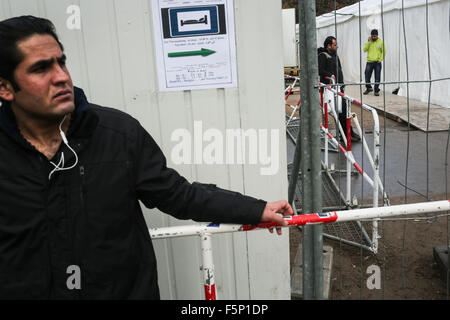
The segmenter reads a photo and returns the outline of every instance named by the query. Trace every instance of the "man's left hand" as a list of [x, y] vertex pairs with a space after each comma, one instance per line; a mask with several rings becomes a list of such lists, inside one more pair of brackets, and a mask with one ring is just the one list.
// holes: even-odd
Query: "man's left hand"
[[[293, 210], [289, 203], [284, 200], [273, 202], [268, 202], [264, 210], [261, 218], [261, 222], [276, 222], [282, 226], [286, 226], [289, 224], [283, 218], [283, 216], [293, 216]], [[277, 226], [277, 234], [280, 235], [282, 234], [281, 228]], [[268, 230], [273, 234], [273, 228]]]

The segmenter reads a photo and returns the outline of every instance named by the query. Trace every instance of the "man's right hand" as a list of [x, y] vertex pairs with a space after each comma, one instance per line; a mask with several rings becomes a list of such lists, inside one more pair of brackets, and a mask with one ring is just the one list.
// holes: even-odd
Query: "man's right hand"
[[[283, 216], [292, 216], [294, 213], [292, 208], [288, 202], [284, 200], [273, 202], [268, 202], [264, 210], [261, 218], [261, 222], [275, 222], [282, 226], [286, 226], [288, 225], [287, 221], [283, 219]], [[276, 228], [278, 236], [282, 234], [280, 226]], [[273, 232], [273, 228], [268, 230], [272, 233]]]

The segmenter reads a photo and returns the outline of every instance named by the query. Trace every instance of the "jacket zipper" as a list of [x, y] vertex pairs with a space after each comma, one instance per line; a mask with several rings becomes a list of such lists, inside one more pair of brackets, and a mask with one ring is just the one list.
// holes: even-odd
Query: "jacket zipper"
[[[81, 216], [81, 221], [84, 226], [84, 220], [86, 212], [85, 207], [85, 170], [84, 166], [81, 165], [79, 168], [80, 172], [80, 178], [81, 182], [80, 189], [80, 194]], [[81, 285], [81, 289], [76, 291], [78, 291], [78, 298], [81, 299], [82, 295], [81, 296], [81, 291], [82, 289], [83, 291], [85, 282], [84, 281], [84, 271], [81, 265], [81, 256], [80, 251], [81, 253], [83, 249], [84, 251], [83, 244], [86, 243], [82, 240], [80, 244], [79, 245], [79, 251], [75, 253], [75, 260], [76, 264], [80, 269], [81, 277], [80, 281]], [[77, 224], [75, 223], [74, 222], [74, 227], [76, 228]], [[74, 238], [77, 230], [75, 229], [74, 236]], [[82, 232], [82, 230], [78, 230], [78, 232]], [[83, 237], [80, 238], [83, 239]]]
[[48, 276], [49, 280], [48, 295], [48, 299], [51, 299], [52, 293], [53, 282], [52, 265], [51, 246], [51, 242], [50, 238], [51, 230], [50, 231], [51, 225], [48, 216], [49, 216], [48, 207], [48, 183], [45, 189], [45, 204], [46, 208], [47, 224], [47, 230], [48, 234], [47, 235], [48, 239], [47, 244], [48, 257], [49, 261], [49, 267], [48, 272], [49, 270]]
[[[49, 185], [50, 183], [47, 179], [45, 182], [44, 192], [44, 196], [46, 212], [47, 237], [47, 243], [48, 265], [48, 275], [47, 273], [48, 281], [48, 299], [52, 299], [52, 291], [53, 283], [52, 266], [51, 245], [51, 241], [50, 237], [51, 229], [50, 231], [51, 226], [49, 218], [48, 205], [48, 201]], [[42, 168], [44, 161], [42, 156], [38, 155], [37, 157], [39, 162], [40, 162], [41, 168]]]

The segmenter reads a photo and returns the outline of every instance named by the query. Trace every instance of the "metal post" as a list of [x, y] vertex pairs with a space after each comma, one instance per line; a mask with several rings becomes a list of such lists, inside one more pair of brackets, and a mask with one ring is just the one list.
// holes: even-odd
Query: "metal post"
[[202, 260], [203, 264], [202, 267], [204, 278], [205, 300], [216, 300], [216, 295], [214, 273], [214, 269], [212, 249], [212, 242], [210, 233], [200, 233], [201, 240]]
[[[316, 17], [315, 0], [298, 0], [299, 12], [299, 33], [300, 71], [300, 94], [302, 103], [301, 112], [301, 121], [299, 134], [301, 149], [302, 183], [302, 208], [304, 213], [321, 212], [322, 208], [322, 192], [320, 130], [320, 102], [318, 90], [314, 88], [318, 82], [318, 71], [316, 29]], [[303, 299], [323, 299], [323, 238], [321, 225], [314, 226], [304, 226], [303, 231], [303, 241], [302, 245], [303, 253]]]
[[325, 168], [328, 172], [329, 167], [328, 154], [328, 145], [329, 141], [328, 132], [328, 105], [327, 101], [324, 105], [324, 111], [325, 129]]
[[[351, 125], [350, 110], [351, 104], [346, 102], [345, 104], [346, 106], [346, 111], [345, 109], [346, 117], [346, 126], [345, 139], [347, 142], [347, 152], [351, 153], [352, 148], [351, 139]], [[347, 205], [350, 206], [352, 201], [351, 196], [351, 166], [352, 164], [350, 160], [347, 160], [346, 167], [346, 197]], [[344, 102], [344, 97], [339, 97], [337, 98]], [[340, 92], [340, 87], [338, 86], [336, 90], [338, 92]], [[343, 103], [341, 102], [341, 109]], [[344, 112], [344, 110], [340, 111]]]

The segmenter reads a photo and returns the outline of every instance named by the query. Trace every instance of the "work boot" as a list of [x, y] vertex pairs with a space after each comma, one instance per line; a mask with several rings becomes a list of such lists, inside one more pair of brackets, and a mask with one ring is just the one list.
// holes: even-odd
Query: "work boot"
[[374, 94], [375, 96], [379, 96], [379, 90], [377, 91], [375, 91]]
[[374, 90], [372, 88], [368, 88], [362, 93], [365, 95], [366, 95]]

